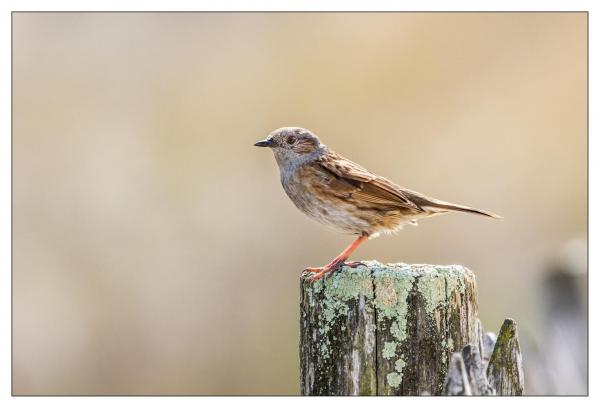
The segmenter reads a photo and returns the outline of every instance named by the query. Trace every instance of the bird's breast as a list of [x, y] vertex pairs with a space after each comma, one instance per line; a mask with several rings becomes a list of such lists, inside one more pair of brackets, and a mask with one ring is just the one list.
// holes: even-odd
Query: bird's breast
[[305, 169], [299, 168], [292, 172], [287, 174], [282, 173], [281, 182], [286, 193], [293, 203], [302, 211], [308, 215], [313, 215], [316, 205], [313, 190], [311, 184], [315, 181], [311, 181]]
[[353, 203], [335, 194], [331, 189], [332, 176], [321, 170], [312, 166], [302, 166], [292, 173], [282, 176], [281, 180], [284, 190], [296, 207], [312, 219], [320, 223], [342, 232], [356, 234], [370, 231], [369, 221], [359, 217], [355, 210]]

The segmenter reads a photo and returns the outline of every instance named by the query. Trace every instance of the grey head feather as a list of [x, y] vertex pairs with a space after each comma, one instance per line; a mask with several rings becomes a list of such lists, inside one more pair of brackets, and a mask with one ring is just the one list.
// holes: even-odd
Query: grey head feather
[[[275, 130], [269, 135], [268, 140], [273, 142], [272, 149], [277, 163], [280, 169], [281, 180], [285, 184], [293, 174], [302, 166], [311, 162], [328, 153], [328, 149], [318, 138], [315, 134], [306, 129], [298, 127], [286, 127]], [[293, 143], [288, 142], [293, 139]]]

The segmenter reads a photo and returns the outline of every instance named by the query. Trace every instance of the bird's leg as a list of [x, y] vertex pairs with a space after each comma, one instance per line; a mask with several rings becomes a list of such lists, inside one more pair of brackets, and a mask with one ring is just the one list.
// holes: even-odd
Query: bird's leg
[[[314, 274], [310, 277], [311, 281], [315, 281], [321, 279], [325, 275], [327, 275], [335, 271], [345, 264], [344, 263], [357, 248], [361, 243], [365, 241], [368, 237], [367, 235], [362, 235], [354, 241], [343, 251], [329, 263], [323, 267], [312, 267], [306, 268], [303, 272], [303, 274], [310, 273]], [[359, 262], [353, 262], [347, 265], [355, 267], [362, 264]]]

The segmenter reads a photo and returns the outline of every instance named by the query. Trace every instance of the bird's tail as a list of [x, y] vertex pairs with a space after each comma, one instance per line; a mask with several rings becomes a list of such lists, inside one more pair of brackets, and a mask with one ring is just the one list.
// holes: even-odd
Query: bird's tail
[[429, 209], [434, 212], [439, 212], [439, 210], [446, 211], [454, 211], [472, 213], [481, 215], [497, 219], [502, 219], [502, 217], [494, 213], [466, 206], [459, 205], [441, 201], [436, 201], [431, 204], [425, 207]]

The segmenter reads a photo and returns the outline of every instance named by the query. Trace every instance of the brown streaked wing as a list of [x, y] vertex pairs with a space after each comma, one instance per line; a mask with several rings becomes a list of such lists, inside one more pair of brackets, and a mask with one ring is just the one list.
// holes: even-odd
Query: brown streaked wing
[[352, 197], [376, 204], [405, 207], [418, 211], [423, 211], [420, 207], [410, 200], [400, 187], [385, 178], [376, 175], [370, 172], [361, 166], [333, 152], [328, 153], [315, 161], [323, 168], [334, 175], [337, 179], [332, 187], [339, 186], [341, 190], [348, 190], [347, 184], [354, 186], [356, 188], [352, 192]]

